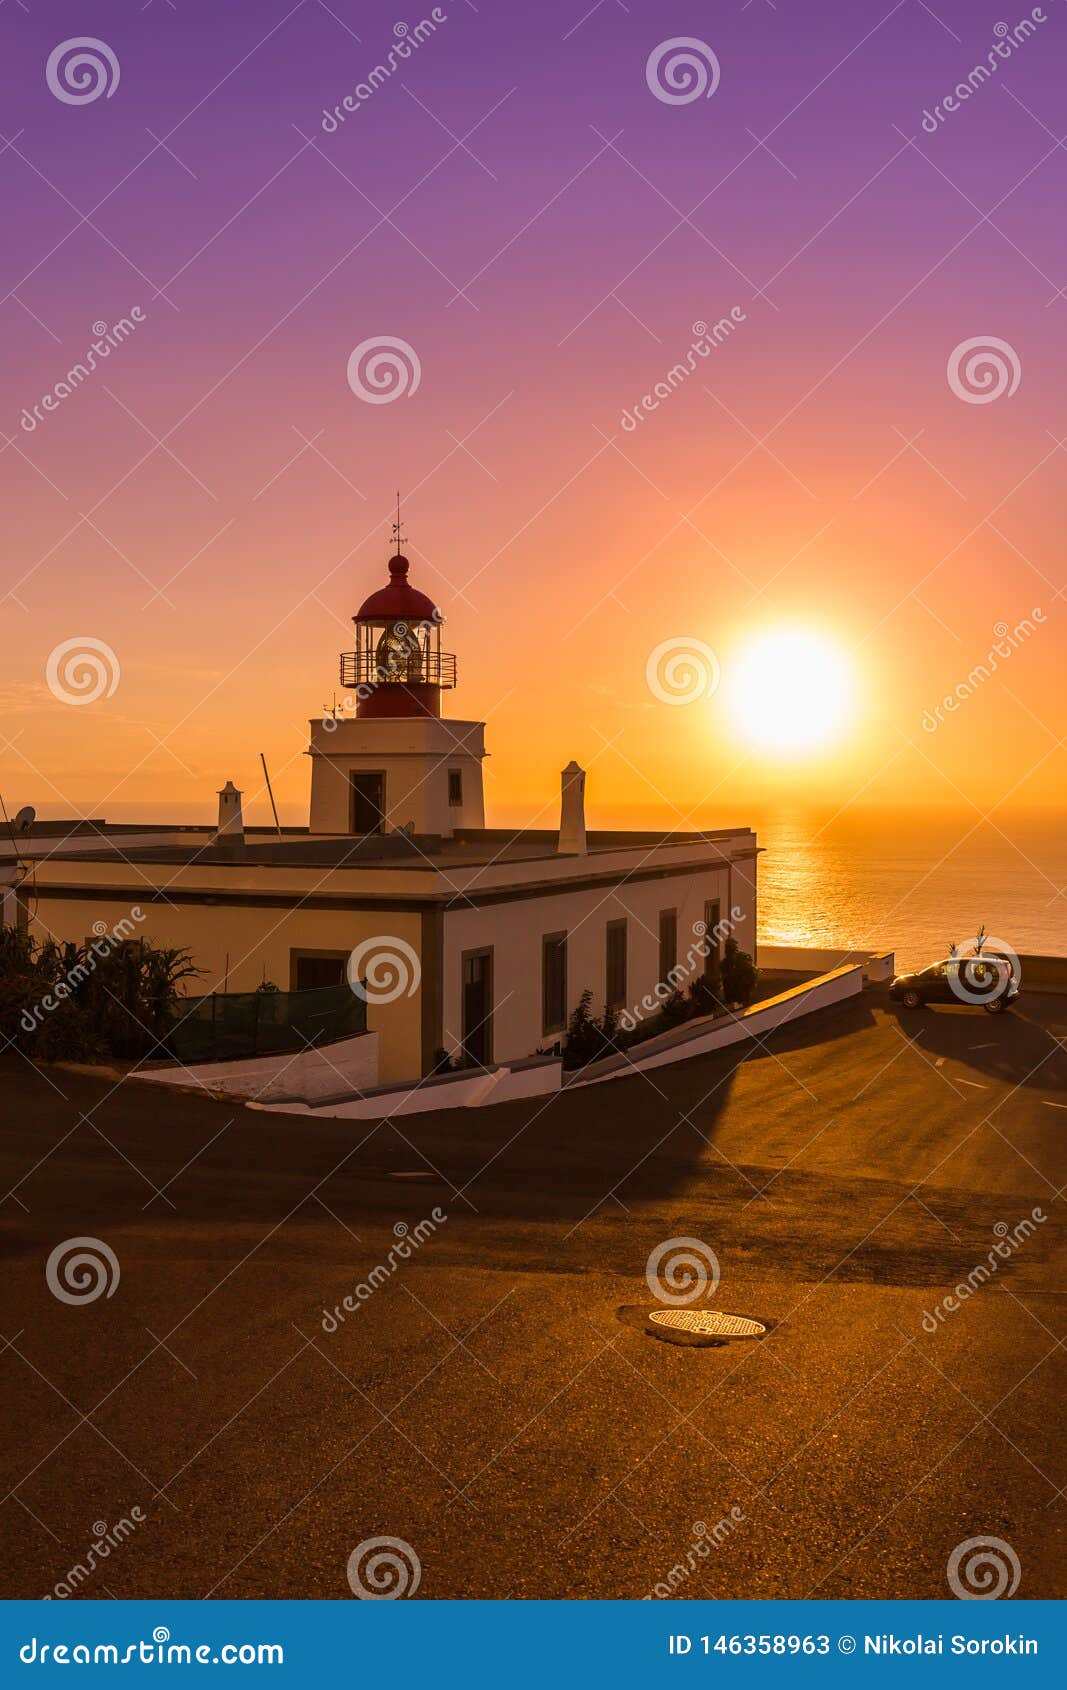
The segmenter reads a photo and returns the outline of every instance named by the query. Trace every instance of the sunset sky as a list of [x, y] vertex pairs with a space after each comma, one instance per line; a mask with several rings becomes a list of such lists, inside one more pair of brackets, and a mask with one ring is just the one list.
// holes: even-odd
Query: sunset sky
[[[332, 0], [157, 0], [146, 7], [2, 7], [3, 411], [4, 588], [0, 787], [9, 810], [33, 802], [42, 816], [206, 820], [227, 777], [245, 789], [249, 819], [267, 821], [258, 754], [266, 752], [285, 819], [307, 820], [307, 720], [331, 702], [353, 610], [384, 579], [395, 489], [401, 487], [413, 582], [438, 600], [461, 679], [448, 713], [488, 721], [487, 820], [555, 819], [559, 771], [573, 756], [588, 768], [592, 817], [727, 825], [778, 797], [826, 804], [1054, 806], [1067, 784], [1063, 532], [1067, 370], [1067, 152], [1059, 143], [1067, 14], [1061, 0], [943, 122], [930, 113], [1024, 16], [970, 0], [827, 0], [790, 4], [447, 0], [418, 48], [330, 133], [321, 123], [396, 44], [397, 6]], [[121, 69], [112, 95], [71, 104], [51, 92], [45, 65], [58, 43], [100, 30]], [[354, 347], [382, 336], [405, 340], [418, 354], [418, 389], [383, 405], [359, 399], [345, 375]], [[121, 670], [111, 695], [74, 707], [48, 689], [49, 654], [82, 636], [110, 646]], [[681, 705], [658, 698], [645, 677], [650, 652], [673, 640], [712, 649], [722, 678], [714, 695]], [[649, 87], [648, 56], [675, 36], [711, 47], [721, 76], [712, 96], [671, 104]], [[964, 341], [1005, 342], [1010, 391], [980, 404], [953, 392], [947, 365]], [[23, 422], [107, 325], [138, 309], [145, 321], [31, 430]], [[735, 312], [731, 332], [633, 428], [621, 420], [691, 351], [695, 323], [715, 324]], [[923, 719], [1026, 617], [1033, 629], [933, 732]], [[774, 722], [807, 721], [830, 664], [834, 720], [817, 745], [775, 743]], [[746, 652], [799, 630], [807, 654], [770, 713], [761, 702], [793, 645]]]

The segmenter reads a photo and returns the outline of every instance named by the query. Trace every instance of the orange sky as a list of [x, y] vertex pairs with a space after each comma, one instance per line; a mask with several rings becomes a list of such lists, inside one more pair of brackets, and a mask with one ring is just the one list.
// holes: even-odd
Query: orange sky
[[[745, 821], [744, 805], [772, 802], [983, 805], [1006, 793], [1018, 807], [1058, 803], [1065, 770], [1052, 735], [1064, 732], [1061, 605], [990, 530], [981, 530], [943, 565], [920, 596], [902, 599], [917, 562], [949, 552], [961, 529], [953, 496], [909, 453], [859, 500], [840, 492], [811, 500], [756, 454], [701, 511], [663, 537], [701, 490], [672, 464], [672, 499], [662, 500], [613, 452], [544, 516], [483, 567], [507, 535], [501, 495], [487, 500], [462, 464], [449, 467], [472, 501], [465, 517], [457, 497], [413, 500], [408, 524], [413, 580], [436, 596], [448, 615], [444, 644], [458, 654], [460, 686], [445, 702], [448, 713], [488, 720], [487, 804], [498, 819], [527, 818], [547, 802], [541, 825], [552, 823], [560, 768], [574, 755], [590, 769], [590, 811], [677, 822]], [[284, 818], [306, 820], [306, 718], [333, 700], [336, 652], [350, 644], [349, 614], [384, 574], [386, 522], [351, 521], [351, 503], [324, 465], [301, 463], [266, 521], [234, 526], [173, 609], [139, 610], [149, 591], [136, 581], [122, 585], [120, 609], [99, 615], [99, 581], [89, 567], [73, 582], [63, 620], [17, 656], [8, 690], [4, 795], [10, 806], [33, 801], [40, 813], [207, 818], [216, 786], [231, 777], [246, 790], [249, 819], [268, 820], [257, 753], [266, 751]], [[790, 626], [815, 630], [848, 658], [853, 692], [834, 743], [805, 755], [752, 746], [730, 706], [735, 657], [755, 635]], [[115, 694], [80, 708], [58, 703], [39, 680], [53, 628], [67, 637], [92, 629], [113, 646], [122, 668]], [[693, 637], [714, 649], [722, 671], [717, 693], [682, 706], [660, 702], [646, 684], [646, 661], [654, 644]], [[989, 654], [998, 620], [1013, 626], [1038, 607], [1048, 619], [931, 733], [929, 711]], [[320, 559], [339, 557], [351, 530], [373, 534], [323, 586], [269, 529], [314, 532], [304, 545]], [[69, 543], [117, 584], [127, 566], [79, 534]], [[248, 590], [258, 570], [263, 591]]]
[[[719, 22], [723, 80], [714, 98], [677, 108], [654, 98], [644, 76], [647, 24], [623, 14], [561, 40], [538, 10], [501, 21], [459, 16], [343, 131], [300, 145], [355, 49], [325, 14], [285, 25], [211, 98], [206, 91], [241, 58], [242, 19], [217, 40], [164, 51], [150, 13], [132, 23], [116, 98], [61, 107], [35, 73], [10, 112], [24, 139], [4, 157], [6, 393], [0, 471], [5, 513], [0, 788], [9, 809], [32, 802], [41, 814], [206, 819], [226, 778], [245, 789], [250, 820], [267, 821], [258, 754], [266, 751], [285, 819], [307, 820], [307, 720], [330, 702], [353, 610], [384, 577], [394, 488], [403, 487], [413, 581], [441, 603], [461, 682], [447, 709], [488, 722], [490, 818], [554, 818], [559, 770], [574, 756], [587, 766], [593, 815], [730, 824], [771, 803], [1059, 806], [1066, 783], [1061, 458], [1067, 232], [1047, 209], [1060, 201], [1067, 156], [1042, 130], [1060, 97], [1055, 54], [1028, 42], [1009, 66], [1016, 102], [991, 89], [934, 136], [922, 135], [918, 114], [960, 74], [961, 45], [926, 15], [892, 11], [843, 74], [836, 66], [858, 24], [835, 44], [796, 19], [748, 9]], [[800, 624], [841, 648], [855, 675], [833, 745], [786, 759], [750, 746], [729, 705], [737, 655], [754, 635]], [[672, 638], [711, 646], [723, 675], [715, 696], [684, 706], [661, 703], [645, 682], [649, 651]], [[45, 683], [50, 653], [78, 636], [107, 643], [121, 671], [113, 693], [81, 708], [60, 702]], [[388, 334], [415, 349], [420, 380], [394, 403], [367, 404], [345, 376], [353, 347]], [[29, 431], [21, 420], [86, 349], [95, 318], [110, 324], [138, 303], [146, 319], [100, 370]], [[946, 376], [955, 347], [990, 334], [1008, 345], [1019, 383], [992, 403], [964, 402]], [[1040, 608], [1047, 620], [933, 733], [923, 717], [988, 655], [996, 635]], [[691, 350], [695, 329], [733, 313], [732, 332], [636, 427], [623, 420]], [[161, 107], [178, 157], [143, 151]], [[70, 208], [109, 197], [90, 228]]]

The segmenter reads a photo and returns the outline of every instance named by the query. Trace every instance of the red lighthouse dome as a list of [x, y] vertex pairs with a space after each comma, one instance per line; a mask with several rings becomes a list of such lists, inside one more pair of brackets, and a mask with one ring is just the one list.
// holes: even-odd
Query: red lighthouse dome
[[398, 551], [389, 561], [389, 583], [368, 596], [353, 618], [356, 631], [356, 651], [341, 653], [340, 678], [344, 688], [356, 691], [356, 715], [361, 718], [441, 717], [441, 690], [456, 686], [455, 656], [440, 650], [443, 615], [431, 599], [408, 583], [409, 559]]
[[410, 568], [408, 557], [398, 553], [389, 560], [389, 584], [370, 595], [355, 614], [354, 620], [358, 622], [386, 619], [405, 620], [410, 623], [421, 621], [444, 621], [442, 614], [428, 597], [411, 586], [407, 579]]

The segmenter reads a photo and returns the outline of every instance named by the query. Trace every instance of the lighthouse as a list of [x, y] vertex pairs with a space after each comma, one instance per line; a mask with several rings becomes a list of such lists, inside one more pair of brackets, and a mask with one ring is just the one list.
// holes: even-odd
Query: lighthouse
[[[308, 829], [246, 825], [237, 783], [226, 781], [219, 793], [217, 826], [55, 823], [0, 848], [0, 897], [19, 925], [36, 937], [75, 944], [110, 909], [112, 923], [140, 902], [152, 943], [189, 952], [214, 992], [254, 993], [268, 979], [290, 994], [311, 994], [306, 1013], [289, 998], [292, 1044], [277, 1045], [277, 1067], [265, 1074], [261, 1049], [245, 1064], [229, 1046], [206, 1082], [266, 1104], [355, 1118], [405, 1112], [427, 1076], [447, 1088], [442, 1052], [459, 1072], [448, 1102], [481, 1104], [546, 1094], [561, 1084], [557, 1046], [587, 991], [595, 1008], [638, 1021], [657, 1012], [664, 986], [702, 977], [722, 916], [741, 947], [754, 952], [758, 845], [747, 826], [696, 832], [601, 829], [586, 824], [586, 772], [574, 758], [562, 767], [557, 826], [486, 827], [483, 793], [485, 723], [452, 715], [457, 661], [444, 647], [445, 618], [410, 564], [398, 519], [390, 546], [354, 615], [352, 640], [339, 659], [344, 694], [310, 723], [311, 800]], [[366, 1007], [366, 1030], [330, 1038], [321, 993], [358, 982]], [[313, 1010], [323, 1052], [305, 1049]], [[398, 1093], [389, 1107], [374, 1088], [395, 1084]], [[652, 1061], [677, 1059], [672, 1043]]]
[[441, 626], [445, 618], [432, 600], [411, 585], [409, 559], [398, 551], [388, 562], [389, 583], [370, 595], [353, 617], [356, 635], [356, 650], [340, 654], [340, 678], [342, 686], [356, 695], [356, 716], [363, 720], [426, 716], [438, 719], [442, 717], [441, 693], [456, 686], [455, 656], [441, 651]]
[[312, 761], [310, 833], [364, 836], [399, 832], [449, 838], [459, 830], [485, 828], [483, 787], [484, 723], [448, 718], [441, 699], [456, 686], [456, 656], [442, 650], [443, 613], [430, 598], [411, 583], [409, 559], [403, 554], [399, 514], [394, 529], [396, 549], [388, 561], [386, 583], [371, 594], [354, 614], [355, 648], [340, 654], [341, 704], [311, 723], [310, 754]]

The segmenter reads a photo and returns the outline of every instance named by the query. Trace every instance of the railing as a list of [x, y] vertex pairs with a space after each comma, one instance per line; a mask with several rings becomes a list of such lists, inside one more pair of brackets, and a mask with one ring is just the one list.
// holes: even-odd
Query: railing
[[218, 994], [177, 1000], [174, 1022], [163, 1041], [168, 1053], [183, 1063], [244, 1059], [296, 1051], [367, 1032], [367, 1000], [345, 985], [295, 992], [263, 992]]
[[340, 680], [343, 687], [353, 689], [361, 685], [426, 684], [443, 688], [453, 688], [456, 684], [456, 661], [454, 653], [419, 652], [391, 654], [386, 663], [378, 663], [371, 651], [340, 653]]

